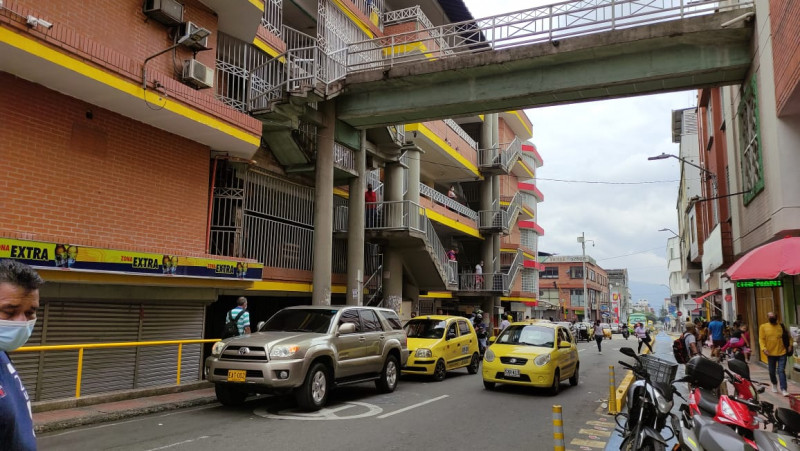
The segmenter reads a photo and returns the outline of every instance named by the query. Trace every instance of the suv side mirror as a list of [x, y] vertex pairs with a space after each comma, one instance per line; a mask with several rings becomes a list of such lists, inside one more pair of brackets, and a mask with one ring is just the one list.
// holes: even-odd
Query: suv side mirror
[[356, 329], [356, 327], [355, 323], [348, 322], [343, 324], [339, 325], [338, 332], [340, 335], [345, 334], [350, 334], [355, 333]]

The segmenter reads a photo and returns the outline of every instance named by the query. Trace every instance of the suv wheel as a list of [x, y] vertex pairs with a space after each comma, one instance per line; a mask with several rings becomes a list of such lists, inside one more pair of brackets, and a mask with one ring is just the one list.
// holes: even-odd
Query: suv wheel
[[297, 388], [295, 392], [295, 397], [298, 405], [302, 410], [311, 411], [316, 411], [323, 407], [327, 401], [329, 388], [327, 367], [321, 363], [314, 363], [307, 374], [304, 382], [302, 386]]
[[394, 391], [398, 382], [398, 365], [397, 358], [393, 355], [388, 355], [379, 379], [375, 382], [377, 390], [381, 393], [389, 393]]
[[218, 401], [225, 406], [238, 406], [243, 404], [248, 394], [244, 391], [238, 389], [229, 385], [217, 383], [219, 384], [215, 384], [215, 394]]
[[472, 359], [468, 367], [467, 368], [469, 374], [475, 374], [478, 372], [479, 368], [480, 358], [477, 352], [473, 354]]

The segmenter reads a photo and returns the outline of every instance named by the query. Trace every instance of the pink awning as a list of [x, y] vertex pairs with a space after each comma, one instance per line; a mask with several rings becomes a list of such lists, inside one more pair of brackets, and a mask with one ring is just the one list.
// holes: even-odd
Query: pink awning
[[732, 280], [771, 280], [776, 279], [783, 275], [793, 275], [800, 274], [800, 237], [785, 237], [785, 238], [760, 246], [752, 250], [739, 259], [726, 271], [726, 275]]

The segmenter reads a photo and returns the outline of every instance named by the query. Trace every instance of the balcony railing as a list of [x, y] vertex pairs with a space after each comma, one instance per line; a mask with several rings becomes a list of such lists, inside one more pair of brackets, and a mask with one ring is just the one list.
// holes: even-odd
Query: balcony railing
[[283, 10], [282, 6], [283, 0], [264, 0], [264, 12], [260, 23], [270, 32], [278, 38], [282, 38], [282, 22]]
[[499, 170], [504, 173], [509, 173], [513, 165], [522, 152], [522, 141], [518, 138], [516, 138], [503, 149], [496, 147], [478, 150], [478, 162], [481, 170]]
[[337, 142], [334, 142], [334, 166], [352, 173], [356, 173], [355, 162], [355, 155], [352, 150]]

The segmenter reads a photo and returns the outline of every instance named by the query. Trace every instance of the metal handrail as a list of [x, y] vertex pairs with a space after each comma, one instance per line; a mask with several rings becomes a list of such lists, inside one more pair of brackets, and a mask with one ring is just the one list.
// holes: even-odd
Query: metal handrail
[[435, 202], [445, 206], [458, 213], [474, 221], [478, 221], [478, 213], [457, 201], [450, 198], [446, 195], [425, 184], [420, 182], [419, 189], [420, 195], [428, 198]]
[[[656, 23], [753, 6], [753, 0], [744, 0], [734, 5], [720, 5], [719, 0], [697, 0], [690, 2], [683, 0], [573, 0], [485, 18], [476, 19], [351, 43], [348, 47], [348, 73], [377, 69], [385, 70], [395, 65], [446, 58], [458, 55], [513, 47], [562, 39], [569, 37]], [[366, 64], [358, 63], [358, 55], [363, 52], [374, 52], [378, 49], [383, 59], [378, 62], [372, 60]], [[419, 52], [398, 53], [395, 49], [421, 47], [435, 37], [437, 45]]]
[[522, 141], [517, 136], [516, 138], [503, 149], [496, 145], [486, 149], [478, 149], [478, 161], [480, 169], [496, 168], [500, 168], [503, 172], [508, 173], [522, 152]]
[[[382, 289], [382, 269], [383, 265], [381, 263], [377, 268], [367, 280], [363, 285], [365, 288], [370, 287], [371, 290], [371, 295], [364, 304], [368, 306], [372, 305], [373, 300], [381, 293]], [[373, 279], [375, 279], [375, 285], [374, 289], [372, 288]]]
[[507, 230], [509, 227], [509, 219], [508, 212], [500, 208], [499, 201], [495, 200], [492, 204], [489, 210], [479, 210], [478, 229], [496, 229]]
[[478, 149], [478, 143], [464, 130], [454, 120], [447, 118], [442, 121], [447, 125], [460, 137], [473, 149]]
[[155, 346], [168, 345], [178, 345], [176, 385], [180, 385], [182, 352], [184, 344], [211, 343], [219, 341], [221, 339], [192, 339], [190, 340], [177, 340], [132, 342], [96, 343], [57, 345], [28, 346], [19, 348], [12, 352], [32, 352], [55, 351], [78, 350], [78, 356], [76, 380], [75, 398], [80, 398], [82, 375], [84, 349], [96, 349], [126, 347]]
[[524, 256], [522, 249], [517, 249], [516, 254], [512, 262], [508, 272], [508, 277], [507, 281], [509, 286], [506, 286], [506, 291], [510, 291], [516, 277], [519, 273], [522, 266], [523, 266]]

